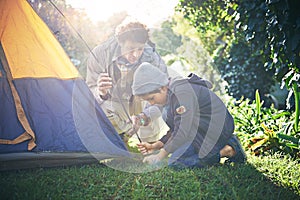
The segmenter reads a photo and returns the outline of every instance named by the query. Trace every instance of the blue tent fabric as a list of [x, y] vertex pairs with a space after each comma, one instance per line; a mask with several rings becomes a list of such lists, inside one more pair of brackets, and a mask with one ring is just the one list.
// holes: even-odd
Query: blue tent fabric
[[[32, 150], [38, 152], [50, 151], [51, 152], [97, 152], [106, 153], [109, 155], [128, 155], [126, 149], [125, 145], [97, 103], [83, 79], [79, 78], [64, 80], [53, 78], [22, 78], [13, 80], [13, 82], [21, 99], [21, 102], [30, 125], [36, 136], [36, 147]], [[2, 74], [0, 78], [0, 94], [1, 98], [0, 105], [1, 110], [0, 117], [0, 139], [14, 139], [25, 131], [18, 120], [14, 103], [9, 86], [2, 65], [0, 65]], [[11, 145], [4, 144], [0, 145], [0, 153], [15, 152], [22, 152], [27, 151], [27, 141], [19, 144]]]
[[[0, 71], [2, 76], [0, 78], [0, 138], [10, 139], [11, 140], [17, 137], [25, 131], [18, 119], [16, 113], [16, 109], [10, 88], [4, 71], [2, 65], [1, 61], [0, 63]], [[28, 141], [25, 141], [25, 142], [14, 145], [1, 145], [0, 143], [0, 153], [18, 152], [27, 151]]]

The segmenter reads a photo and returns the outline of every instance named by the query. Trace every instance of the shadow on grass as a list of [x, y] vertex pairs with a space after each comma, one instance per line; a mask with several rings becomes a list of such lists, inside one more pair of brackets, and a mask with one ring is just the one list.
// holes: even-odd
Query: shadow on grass
[[203, 198], [226, 199], [300, 199], [300, 197], [293, 188], [289, 188], [286, 186], [280, 185], [280, 183], [276, 183], [271, 180], [262, 173], [258, 171], [255, 167], [248, 163], [241, 165], [228, 165], [210, 168], [201, 170], [197, 170], [194, 172], [197, 179], [200, 183], [200, 191], [202, 190], [207, 192], [207, 195], [200, 196]]
[[[133, 193], [131, 197], [136, 197], [148, 199], [150, 198], [169, 199], [300, 199], [300, 197], [295, 188], [290, 188], [282, 183], [271, 180], [249, 163], [245, 164], [224, 164], [212, 167], [200, 169], [186, 169], [178, 170], [166, 167], [144, 174], [139, 174], [135, 175], [136, 182], [131, 182], [133, 190], [129, 191], [124, 188], [126, 192], [131, 192]], [[134, 165], [131, 165], [132, 169], [130, 170], [134, 171]], [[140, 165], [136, 167], [140, 170]]]

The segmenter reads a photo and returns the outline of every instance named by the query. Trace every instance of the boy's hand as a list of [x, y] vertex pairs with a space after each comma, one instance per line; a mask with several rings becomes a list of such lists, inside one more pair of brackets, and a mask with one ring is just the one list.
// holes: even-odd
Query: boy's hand
[[152, 165], [155, 164], [156, 164], [161, 161], [160, 156], [159, 158], [158, 154], [154, 155], [152, 155], [148, 156], [143, 159], [143, 163], [147, 163]]
[[143, 159], [144, 164], [145, 163], [152, 164], [156, 164], [161, 161], [166, 157], [168, 156], [168, 152], [167, 152], [163, 149], [162, 148], [158, 154], [148, 156]]
[[[165, 144], [160, 141], [156, 141], [156, 142], [149, 144], [151, 143], [144, 142], [137, 144], [137, 146], [140, 151], [143, 155], [151, 154], [152, 153], [156, 150], [158, 150], [162, 148], [163, 148], [164, 145]], [[166, 152], [165, 149], [164, 151]], [[168, 154], [167, 152], [166, 154]]]
[[154, 152], [152, 151], [156, 150], [153, 148], [153, 144], [147, 143], [148, 142], [144, 142], [137, 144], [138, 150], [144, 155], [150, 154]]

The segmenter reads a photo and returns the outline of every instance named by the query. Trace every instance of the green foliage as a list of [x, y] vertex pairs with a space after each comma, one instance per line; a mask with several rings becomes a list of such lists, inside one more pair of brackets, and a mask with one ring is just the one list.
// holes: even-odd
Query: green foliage
[[224, 80], [228, 82], [227, 90], [230, 95], [238, 99], [243, 96], [252, 99], [254, 96], [255, 89], [259, 89], [263, 94], [267, 94], [271, 92], [271, 86], [274, 85], [274, 81], [272, 77], [276, 71], [273, 69], [266, 71], [264, 65], [262, 54], [262, 52], [254, 47], [251, 43], [245, 40], [244, 33], [241, 29], [240, 16], [237, 11], [238, 5], [235, 1], [225, 0], [220, 1], [216, 0], [203, 1], [189, 0], [181, 0], [177, 8], [177, 10], [183, 13], [185, 18], [198, 30], [200, 39], [212, 57], [215, 65], [219, 70]]
[[164, 21], [162, 24], [160, 29], [155, 29], [151, 36], [153, 36], [151, 38], [156, 45], [156, 48], [160, 55], [163, 56], [167, 55], [168, 54], [176, 54], [176, 49], [180, 46], [182, 45], [181, 38], [181, 36], [180, 35], [176, 35], [172, 29], [172, 27], [174, 23], [174, 21]]
[[210, 1], [184, 0], [180, 0], [178, 5], [176, 9], [184, 14], [184, 17], [189, 20], [191, 25], [197, 29], [200, 34], [200, 38], [203, 44], [207, 44], [207, 50], [211, 55], [217, 47], [223, 42], [222, 40], [230, 41], [232, 39], [234, 31], [234, 10], [232, 9], [236, 7], [236, 4], [232, 4], [227, 1], [210, 0]]
[[290, 99], [292, 96], [292, 94], [294, 94], [295, 108], [295, 114], [294, 129], [296, 132], [300, 131], [298, 127], [299, 125], [300, 107], [300, 90], [299, 92], [300, 84], [300, 73], [293, 69], [292, 69], [282, 78], [283, 82], [290, 91], [287, 99], [288, 108], [290, 108]]
[[271, 92], [271, 88], [275, 81], [273, 77], [275, 71], [274, 69], [266, 71], [264, 67], [260, 53], [252, 49], [250, 45], [247, 42], [234, 40], [230, 46], [220, 47], [215, 53], [213, 57], [215, 65], [219, 68], [221, 74], [224, 79], [228, 83], [227, 90], [230, 95], [239, 100], [243, 96], [252, 99], [255, 95], [255, 90], [258, 89], [263, 94], [267, 94]]
[[299, 117], [299, 89], [300, 84], [299, 77], [299, 70], [300, 58], [299, 54], [300, 50], [300, 14], [298, 10], [300, 2], [296, 0], [275, 0], [265, 1], [263, 0], [252, 2], [241, 0], [237, 2], [239, 5], [237, 11], [241, 17], [237, 21], [243, 25], [241, 30], [245, 31], [246, 39], [257, 49], [263, 53], [264, 66], [269, 69], [276, 69], [276, 75], [278, 80], [283, 82], [290, 91], [287, 101], [289, 104], [289, 99], [294, 93], [295, 103], [295, 111], [294, 128], [296, 132], [298, 131]]
[[[242, 99], [238, 101], [232, 101], [229, 105], [231, 112], [234, 116], [236, 127], [236, 132], [240, 135], [245, 146], [257, 155], [260, 154], [264, 154], [265, 155], [270, 153], [279, 152], [289, 154], [295, 157], [299, 156], [300, 148], [300, 134], [293, 129], [293, 123], [291, 122], [294, 116], [290, 113], [286, 111], [280, 111], [272, 107], [268, 108], [262, 106], [264, 102], [260, 100], [260, 96], [257, 90], [256, 93], [256, 100], [252, 102], [248, 99]], [[238, 106], [238, 109], [235, 107]]]
[[204, 46], [199, 39], [199, 33], [190, 25], [187, 22], [181, 15], [174, 15], [171, 21], [167, 21], [163, 22], [161, 28], [154, 31], [151, 38], [156, 45], [157, 49], [161, 55], [165, 55], [163, 58], [169, 67], [170, 66], [175, 63], [175, 65], [182, 67], [179, 73], [180, 73], [185, 77], [184, 73], [188, 74], [192, 72], [197, 74], [206, 79], [212, 82], [214, 86], [214, 91], [222, 96], [226, 95], [225, 87], [225, 83], [221, 77], [219, 71], [215, 68], [211, 58]]
[[241, 28], [245, 32], [245, 36], [248, 41], [250, 41], [253, 46], [263, 52], [265, 67], [270, 69], [277, 68], [277, 74], [280, 81], [289, 68], [299, 68], [300, 59], [299, 55], [300, 47], [300, 15], [299, 10], [300, 2], [297, 0], [269, 0], [271, 1], [259, 0], [254, 2], [250, 2], [246, 0], [239, 0], [237, 11], [240, 17], [237, 22], [242, 24]]

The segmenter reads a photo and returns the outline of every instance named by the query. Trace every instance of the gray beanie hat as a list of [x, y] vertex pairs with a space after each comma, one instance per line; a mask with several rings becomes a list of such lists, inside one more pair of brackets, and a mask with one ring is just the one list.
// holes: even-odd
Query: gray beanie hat
[[160, 88], [160, 87], [168, 85], [168, 78], [167, 74], [163, 72], [158, 68], [149, 63], [145, 62], [138, 67], [134, 74], [132, 87], [132, 91], [133, 95], [141, 95], [149, 93], [154, 91]]

